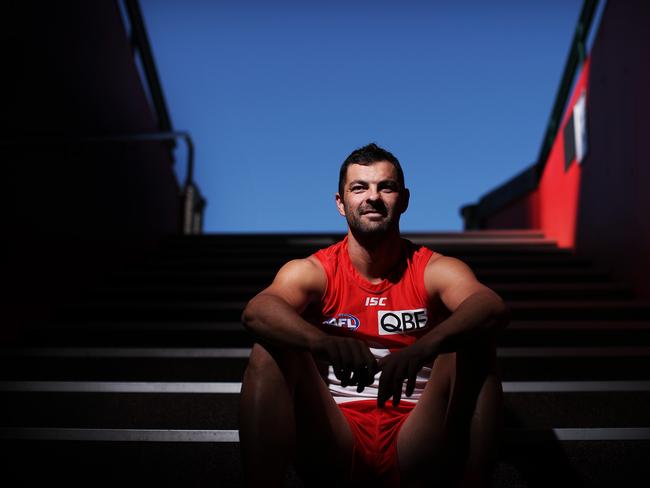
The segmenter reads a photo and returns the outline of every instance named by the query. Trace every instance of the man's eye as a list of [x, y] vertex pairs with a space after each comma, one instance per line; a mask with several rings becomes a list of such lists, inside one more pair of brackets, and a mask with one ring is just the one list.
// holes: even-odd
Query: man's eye
[[356, 192], [363, 190], [364, 188], [360, 186], [355, 186], [351, 188], [351, 191]]

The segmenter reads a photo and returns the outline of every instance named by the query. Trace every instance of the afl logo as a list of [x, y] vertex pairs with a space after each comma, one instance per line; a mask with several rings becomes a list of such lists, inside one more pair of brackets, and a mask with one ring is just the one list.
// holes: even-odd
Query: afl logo
[[353, 315], [344, 313], [335, 316], [335, 317], [328, 319], [323, 322], [324, 325], [331, 325], [337, 327], [344, 328], [353, 331], [357, 329], [360, 325], [359, 319]]

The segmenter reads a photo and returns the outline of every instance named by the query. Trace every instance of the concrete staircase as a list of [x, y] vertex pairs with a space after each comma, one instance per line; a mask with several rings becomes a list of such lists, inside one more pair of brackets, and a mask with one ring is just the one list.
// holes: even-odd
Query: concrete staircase
[[[86, 290], [84, 302], [63, 304], [55, 321], [33, 323], [17, 343], [3, 347], [0, 357], [0, 438], [5, 486], [39, 486], [55, 482], [70, 486], [158, 485], [235, 487], [241, 484], [236, 413], [240, 383], [252, 342], [238, 321], [244, 303], [271, 280], [278, 267], [288, 259], [306, 256], [342, 237], [331, 235], [206, 235], [170, 238], [137, 265], [108, 275], [100, 287]], [[474, 232], [420, 234], [407, 236], [444, 254], [456, 256], [471, 266], [480, 280], [500, 294], [513, 310], [513, 321], [500, 338], [499, 359], [505, 390], [506, 431], [493, 484], [498, 487], [647, 485], [650, 474], [650, 303], [636, 300], [630, 287], [611, 280], [608, 273], [532, 231], [478, 231]], [[303, 486], [292, 470], [288, 470], [286, 486]]]

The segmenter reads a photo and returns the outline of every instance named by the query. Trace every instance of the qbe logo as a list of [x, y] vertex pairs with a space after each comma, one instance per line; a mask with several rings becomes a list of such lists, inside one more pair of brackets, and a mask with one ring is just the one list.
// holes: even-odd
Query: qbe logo
[[378, 311], [378, 329], [379, 335], [402, 334], [422, 329], [426, 327], [427, 323], [427, 310], [424, 308], [421, 309], [392, 311]]
[[326, 319], [322, 324], [327, 325], [344, 328], [350, 330], [356, 330], [360, 326], [360, 322], [358, 318], [351, 314], [341, 313], [330, 319]]

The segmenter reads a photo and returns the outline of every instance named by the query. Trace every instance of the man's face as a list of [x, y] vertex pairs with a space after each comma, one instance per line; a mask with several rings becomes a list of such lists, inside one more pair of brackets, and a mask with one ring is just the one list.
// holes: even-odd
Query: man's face
[[389, 229], [398, 227], [400, 216], [406, 209], [408, 202], [408, 190], [400, 188], [396, 168], [390, 162], [380, 161], [366, 166], [357, 164], [348, 165], [343, 195], [336, 194], [337, 206], [340, 214], [345, 216], [350, 229], [354, 232], [369, 236], [374, 235], [379, 236], [385, 234]]

